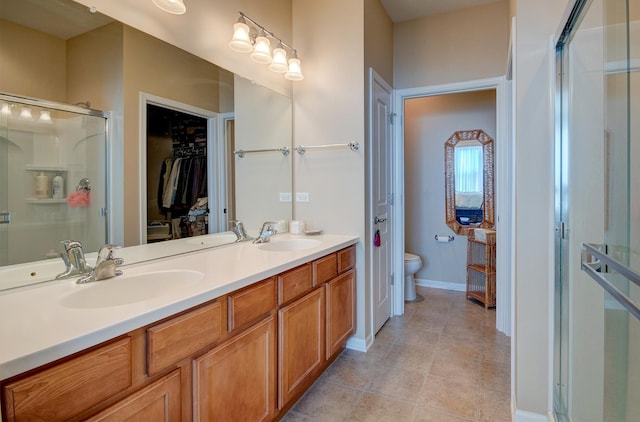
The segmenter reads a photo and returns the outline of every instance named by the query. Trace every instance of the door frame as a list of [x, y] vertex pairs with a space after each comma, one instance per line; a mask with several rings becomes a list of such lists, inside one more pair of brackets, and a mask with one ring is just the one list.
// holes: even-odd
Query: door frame
[[[157, 105], [166, 108], [198, 116], [207, 119], [207, 185], [210, 194], [212, 187], [218, 187], [219, 174], [222, 170], [220, 163], [224, 164], [224, 159], [218, 150], [217, 129], [218, 113], [144, 92], [139, 93], [139, 172], [138, 176], [139, 196], [139, 244], [147, 244], [147, 179], [146, 175], [147, 167], [147, 104]], [[208, 206], [210, 211], [209, 220], [209, 233], [217, 232], [216, 226], [219, 220], [218, 216], [219, 208], [218, 204], [223, 203], [220, 197], [224, 193], [216, 192], [214, 196], [208, 194]], [[215, 172], [208, 171], [216, 166], [219, 170]]]
[[[500, 216], [507, 222], [514, 221], [514, 211], [512, 202], [501, 200], [505, 193], [512, 191], [513, 181], [503, 177], [514, 164], [509, 158], [509, 152], [513, 151], [514, 143], [508, 126], [510, 107], [508, 107], [508, 95], [505, 77], [495, 77], [454, 83], [395, 90], [393, 104], [394, 115], [396, 116], [394, 128], [394, 190], [397, 209], [405, 210], [404, 179], [404, 103], [405, 99], [495, 89], [496, 93], [496, 138], [500, 140], [496, 145], [496, 224], [504, 234], [505, 238], [513, 239], [512, 224], [500, 225]], [[500, 331], [511, 332], [510, 322], [512, 318], [511, 309], [513, 282], [510, 271], [497, 271], [497, 286], [503, 286], [497, 293], [503, 300], [496, 309], [497, 314], [496, 323]], [[404, 279], [404, 260], [405, 226], [404, 212], [395, 216], [393, 223], [395, 235], [394, 240], [394, 273], [399, 281]], [[404, 315], [404, 283], [397, 282], [393, 287], [394, 291], [393, 315]], [[508, 264], [513, 268], [515, 256], [511, 247], [501, 248], [497, 247], [497, 262]]]

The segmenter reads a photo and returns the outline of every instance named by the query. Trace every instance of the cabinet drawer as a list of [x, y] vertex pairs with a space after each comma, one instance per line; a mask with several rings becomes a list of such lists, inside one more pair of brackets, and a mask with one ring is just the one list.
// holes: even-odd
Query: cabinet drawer
[[277, 303], [276, 281], [275, 276], [269, 279], [230, 294], [228, 298], [228, 310], [229, 314], [228, 327], [230, 333], [268, 314], [275, 309]]
[[149, 385], [96, 415], [88, 420], [88, 422], [107, 421], [117, 422], [122, 421], [179, 421], [181, 417], [181, 374], [179, 369]]
[[301, 296], [312, 289], [312, 268], [311, 263], [308, 263], [286, 272], [278, 276], [279, 302], [280, 305]]
[[338, 273], [337, 266], [337, 255], [333, 253], [322, 258], [316, 260], [312, 263], [313, 269], [313, 283], [314, 287], [324, 283], [336, 277]]
[[6, 408], [7, 421], [26, 420], [67, 420], [75, 417], [95, 405], [132, 386], [131, 353], [131, 342], [129, 337], [114, 342], [28, 377], [7, 385], [4, 389], [4, 400]]
[[206, 346], [217, 342], [226, 335], [226, 307], [224, 301], [217, 301], [190, 312], [149, 328], [147, 332], [147, 368], [149, 376], [200, 350]]
[[355, 245], [341, 250], [337, 252], [338, 264], [338, 273], [341, 273], [351, 268], [355, 265], [356, 256]]

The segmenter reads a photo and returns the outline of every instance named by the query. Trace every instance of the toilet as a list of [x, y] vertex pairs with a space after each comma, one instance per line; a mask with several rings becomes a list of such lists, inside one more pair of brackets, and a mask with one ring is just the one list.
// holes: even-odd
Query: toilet
[[417, 295], [415, 285], [414, 275], [422, 266], [422, 262], [420, 257], [416, 255], [409, 253], [404, 253], [404, 264], [405, 286], [405, 302], [419, 302], [424, 299], [421, 295]]

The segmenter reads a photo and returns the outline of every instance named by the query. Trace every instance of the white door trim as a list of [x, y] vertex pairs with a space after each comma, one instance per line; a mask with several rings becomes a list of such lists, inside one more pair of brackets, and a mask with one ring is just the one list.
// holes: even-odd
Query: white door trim
[[[217, 186], [218, 172], [209, 171], [219, 162], [217, 146], [217, 113], [194, 106], [186, 104], [144, 92], [140, 92], [139, 97], [139, 162], [138, 166], [139, 172], [138, 176], [139, 196], [139, 241], [141, 245], [147, 243], [147, 191], [146, 187], [147, 181], [146, 173], [147, 163], [146, 159], [147, 149], [147, 117], [146, 108], [147, 104], [152, 104], [199, 116], [207, 119], [207, 182], [209, 188]], [[210, 222], [217, 222], [217, 197], [208, 196], [210, 215]], [[209, 228], [210, 234], [214, 229], [214, 225], [210, 223]]]
[[[437, 85], [396, 90], [393, 102], [396, 123], [394, 129], [394, 186], [396, 209], [405, 209], [404, 189], [404, 100], [412, 98], [492, 89], [496, 90], [496, 134], [501, 143], [512, 142], [507, 126], [509, 110], [505, 103], [505, 96], [506, 82], [504, 77], [491, 78]], [[404, 276], [404, 263], [403, 258], [405, 238], [404, 231], [404, 213], [397, 212], [395, 216], [394, 227], [396, 234], [394, 238], [394, 251], [396, 251], [394, 262], [394, 271], [396, 278], [402, 280]], [[512, 180], [503, 180], [502, 174], [505, 174], [505, 165], [512, 165], [506, 159], [496, 163], [496, 193], [512, 188]], [[394, 293], [393, 315], [404, 315], [404, 300], [403, 283], [396, 282], [393, 287]], [[513, 263], [514, 255], [511, 248], [497, 248], [497, 260]], [[496, 205], [496, 211], [497, 221], [508, 212], [513, 216], [512, 211], [504, 211], [504, 200]], [[502, 283], [506, 283], [513, 292], [513, 281], [509, 274], [497, 274]], [[500, 311], [511, 313], [511, 294], [503, 299], [509, 302], [500, 304]], [[505, 236], [511, 236], [512, 227], [505, 227]], [[504, 327], [499, 328], [503, 331], [508, 329]], [[507, 320], [512, 320], [512, 314]]]
[[[394, 111], [394, 92], [392, 87], [370, 66], [369, 70], [368, 115], [367, 157], [367, 181], [366, 216], [367, 220], [366, 228], [368, 235], [366, 243], [366, 266], [369, 277], [365, 277], [373, 284], [375, 267], [374, 262], [374, 249], [373, 234], [375, 229], [374, 220], [374, 205], [373, 167], [374, 167], [372, 150], [373, 136], [373, 129], [374, 83], [381, 86], [390, 93], [390, 112]], [[390, 234], [388, 243], [392, 248], [391, 264], [389, 269], [391, 273], [391, 289], [390, 293], [391, 309], [390, 316], [395, 315], [394, 309], [395, 297], [398, 293], [396, 287], [403, 284], [398, 276], [396, 263], [398, 259], [398, 253], [395, 247], [397, 238], [396, 231], [397, 226], [395, 221], [399, 213], [394, 198], [389, 208], [389, 218], [391, 222]], [[373, 285], [369, 290], [370, 296], [368, 300], [371, 305], [370, 322], [373, 331], [371, 336], [375, 336], [376, 324], [376, 304]], [[394, 189], [395, 185], [393, 178], [395, 161], [393, 156], [396, 152], [392, 144], [392, 157], [387, 157], [388, 162], [391, 173], [391, 196], [395, 197]], [[390, 143], [394, 143], [393, 127], [391, 128]], [[401, 294], [404, 299], [404, 293], [402, 289]]]

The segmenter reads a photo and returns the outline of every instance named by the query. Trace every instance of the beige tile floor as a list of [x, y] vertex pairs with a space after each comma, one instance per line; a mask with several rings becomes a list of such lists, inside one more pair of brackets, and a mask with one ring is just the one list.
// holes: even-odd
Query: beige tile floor
[[391, 318], [379, 332], [373, 345], [367, 353], [345, 350], [282, 420], [287, 422], [308, 421], [367, 421], [420, 422], [511, 421], [510, 404], [510, 339], [495, 329], [495, 309], [486, 310], [481, 305], [465, 299], [465, 293], [418, 287], [418, 292], [426, 298], [421, 303], [406, 304], [404, 316]]

